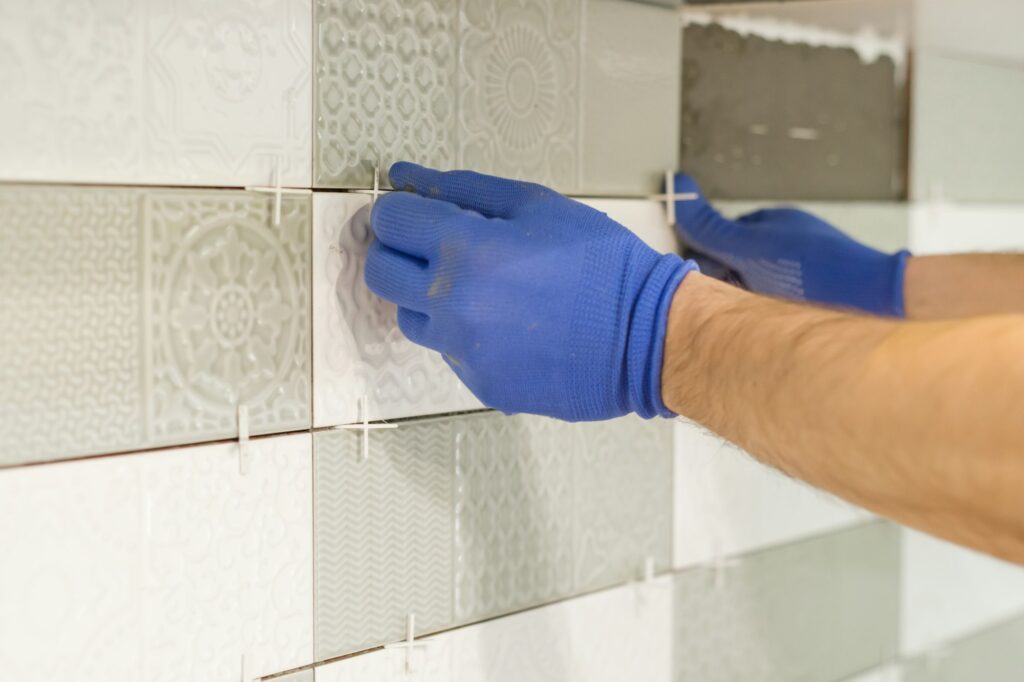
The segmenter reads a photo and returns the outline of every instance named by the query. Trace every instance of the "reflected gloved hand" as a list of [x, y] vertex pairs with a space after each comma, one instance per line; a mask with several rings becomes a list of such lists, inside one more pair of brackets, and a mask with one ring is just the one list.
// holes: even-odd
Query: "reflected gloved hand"
[[397, 191], [378, 199], [371, 218], [375, 237], [366, 263], [365, 282], [374, 293], [397, 304], [399, 327], [410, 340], [440, 352], [459, 377], [484, 404], [507, 413], [529, 412], [574, 421], [606, 419], [634, 412], [646, 417], [671, 416], [661, 399], [661, 368], [668, 309], [683, 277], [697, 266], [674, 255], [660, 255], [608, 216], [541, 186], [462, 171], [440, 172], [405, 162], [393, 165], [389, 178]]
[[[724, 218], [709, 205], [691, 177], [679, 173], [675, 177], [676, 193], [696, 192], [699, 200], [676, 202], [677, 229], [686, 245], [702, 255], [698, 260], [704, 273], [724, 279], [737, 275], [745, 286], [755, 292], [778, 297], [855, 309], [871, 314], [904, 317], [904, 273], [909, 252], [904, 251], [891, 255], [877, 251], [857, 242], [829, 224], [806, 212], [789, 208], [763, 210], [732, 220]], [[705, 265], [703, 257], [711, 259]]]

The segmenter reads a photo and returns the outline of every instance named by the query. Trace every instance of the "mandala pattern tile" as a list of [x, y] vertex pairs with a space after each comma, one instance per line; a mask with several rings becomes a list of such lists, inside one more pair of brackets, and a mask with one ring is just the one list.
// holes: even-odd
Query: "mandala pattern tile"
[[455, 618], [462, 623], [532, 606], [573, 593], [573, 562], [572, 479], [574, 442], [578, 437], [574, 426], [548, 419], [489, 414], [459, 419], [455, 424]]
[[310, 186], [312, 150], [312, 14], [309, 0], [230, 0], [210, 4], [197, 0], [125, 2], [118, 0], [99, 0], [85, 4], [9, 3], [0, 8], [0, 82], [6, 97], [0, 112], [0, 127], [20, 132], [0, 139], [0, 179], [26, 180], [232, 186], [269, 182], [278, 165], [284, 184]]
[[878, 522], [743, 557], [736, 565], [694, 569], [675, 575], [675, 682], [697, 680], [702, 682], [800, 680], [839, 680], [890, 661], [896, 652], [898, 635], [899, 530], [883, 522]]
[[241, 476], [236, 445], [214, 445], [5, 471], [0, 478], [0, 536], [7, 560], [0, 562], [0, 665], [16, 679], [73, 679], [86, 681], [118, 679], [238, 681], [243, 657], [254, 675], [266, 675], [308, 664], [313, 654], [312, 473], [311, 437], [307, 434], [252, 441], [248, 474]]
[[324, 432], [316, 435], [316, 575], [317, 661], [403, 639], [408, 614], [415, 614], [418, 634], [449, 625], [452, 621], [452, 508], [453, 462], [449, 421], [442, 420], [404, 424], [397, 430], [371, 432], [369, 459], [361, 462], [361, 435], [348, 432]]
[[1001, 622], [989, 628], [965, 638], [939, 650], [926, 653], [903, 663], [901, 682], [963, 682], [969, 680], [984, 680], [988, 682], [1018, 682], [1024, 667], [1024, 654], [1021, 650], [1021, 644], [1024, 640], [1024, 617], [1019, 616], [1008, 621]]
[[366, 287], [363, 277], [365, 256], [372, 240], [372, 232], [368, 223], [370, 198], [359, 195], [335, 193], [317, 193], [314, 198], [314, 417], [316, 426], [330, 426], [355, 422], [362, 418], [360, 402], [365, 395], [369, 420], [379, 420], [478, 409], [482, 406], [462, 384], [438, 353], [414, 344], [406, 339], [398, 327], [395, 306], [377, 297]]
[[309, 200], [293, 199], [285, 201], [281, 226], [272, 226], [272, 199], [239, 192], [108, 189], [8, 186], [0, 189], [0, 284], [8, 294], [0, 304], [5, 326], [0, 339], [0, 465], [118, 451], [228, 437], [237, 433], [236, 412], [239, 403], [249, 407], [253, 432], [265, 433], [306, 427], [310, 424], [309, 291]]
[[656, 569], [665, 570], [671, 566], [672, 538], [672, 424], [667, 422], [647, 421], [632, 417], [579, 426], [583, 444], [574, 460], [575, 540], [575, 591], [580, 592], [628, 581], [641, 575], [647, 558], [654, 560]]
[[317, 187], [370, 187], [376, 162], [385, 170], [396, 160], [410, 160], [433, 166], [450, 167], [454, 161], [457, 0], [316, 0], [316, 102], [315, 183]]

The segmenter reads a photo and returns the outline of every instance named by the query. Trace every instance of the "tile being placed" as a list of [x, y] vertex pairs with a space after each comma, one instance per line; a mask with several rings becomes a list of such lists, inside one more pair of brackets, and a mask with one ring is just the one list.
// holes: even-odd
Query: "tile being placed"
[[[614, 682], [627, 679], [666, 682], [671, 679], [672, 585], [670, 578], [660, 578], [647, 587], [625, 586], [440, 634], [425, 640], [426, 647], [413, 653], [414, 675], [423, 682], [467, 682], [478, 679], [493, 682]], [[385, 650], [351, 658], [317, 668], [317, 682], [359, 682], [366, 680], [396, 682], [407, 679], [405, 651]]]
[[361, 461], [361, 435], [345, 431], [321, 432], [315, 436], [316, 490], [316, 583], [317, 661], [403, 639], [408, 614], [415, 614], [418, 635], [452, 624], [453, 460], [450, 420], [418, 422], [406, 422], [399, 429], [371, 432], [369, 458]]
[[309, 426], [309, 200], [286, 199], [281, 226], [272, 226], [272, 199], [240, 192], [9, 186], [0, 189], [0, 284], [8, 294], [0, 303], [5, 326], [0, 338], [0, 465], [12, 464], [229, 437], [237, 433], [236, 406], [247, 404], [254, 433], [265, 433]]
[[852, 38], [849, 47], [807, 44], [815, 36], [812, 29], [779, 38], [758, 20], [730, 24], [725, 18], [692, 18], [684, 33], [681, 167], [696, 177], [706, 195], [723, 198], [784, 198], [856, 200], [901, 199], [905, 191], [904, 89], [899, 80], [898, 65], [904, 54], [894, 49], [872, 54], [860, 49]]
[[982, 555], [914, 531], [905, 530], [903, 541], [903, 565], [901, 650], [906, 657], [922, 654], [990, 627], [1024, 612], [1024, 568]]
[[307, 434], [250, 441], [248, 472], [242, 476], [237, 445], [223, 444], [0, 471], [0, 542], [6, 550], [0, 569], [0, 666], [15, 679], [109, 680], [114, 679], [237, 681], [243, 664], [255, 677], [306, 665], [313, 655], [312, 474], [311, 437]]
[[377, 297], [366, 286], [363, 278], [365, 257], [373, 237], [369, 224], [369, 197], [355, 194], [317, 193], [314, 197], [313, 277], [314, 315], [314, 417], [316, 426], [330, 426], [355, 422], [361, 419], [360, 402], [366, 395], [367, 416], [371, 421], [468, 410], [482, 407], [437, 353], [408, 341], [397, 326], [396, 306]]
[[916, 200], [943, 198], [955, 201], [984, 202], [1024, 202], [1024, 174], [1018, 162], [1024, 152], [1024, 137], [1012, 133], [1020, 125], [1017, 113], [1024, 104], [1024, 66], [978, 61], [921, 51], [915, 57], [911, 156], [912, 184], [911, 197]]
[[896, 652], [898, 631], [899, 531], [885, 523], [877, 522], [749, 555], [730, 566], [694, 569], [675, 575], [675, 682], [694, 680], [711, 681], [839, 680], [890, 661]]
[[674, 564], [677, 568], [714, 564], [725, 558], [808, 537], [857, 524], [871, 518], [870, 514], [782, 474], [758, 462], [734, 446], [688, 421], [675, 424], [675, 470]]
[[968, 252], [1024, 252], [1024, 207], [1010, 204], [1002, 205], [954, 204], [943, 201], [919, 203], [912, 211], [910, 235], [911, 247], [914, 253], [920, 255]]
[[961, 682], [967, 680], [984, 680], [988, 682], [1018, 682], [1024, 667], [1024, 655], [1021, 651], [1021, 644], [1024, 640], [1024, 617], [1019, 617], [999, 624], [954, 643], [938, 651], [927, 653], [905, 662], [902, 667], [902, 677], [896, 682]]
[[45, 3], [16, 3], [0, 6], [0, 83], [6, 98], [0, 109], [0, 128], [20, 133], [0, 138], [0, 179], [88, 182], [234, 186], [269, 182], [279, 165], [284, 185], [310, 186], [312, 153], [311, 10], [309, 0], [227, 0], [215, 3], [185, 0], [171, 4], [155, 0], [134, 3], [102, 0], [62, 6]]

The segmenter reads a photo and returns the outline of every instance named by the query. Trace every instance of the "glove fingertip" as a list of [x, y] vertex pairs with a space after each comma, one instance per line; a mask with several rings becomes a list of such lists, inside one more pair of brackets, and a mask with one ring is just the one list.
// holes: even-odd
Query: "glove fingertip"
[[388, 175], [393, 188], [400, 191], [422, 193], [422, 188], [427, 182], [427, 175], [438, 172], [415, 163], [406, 161], [397, 161], [390, 167]]

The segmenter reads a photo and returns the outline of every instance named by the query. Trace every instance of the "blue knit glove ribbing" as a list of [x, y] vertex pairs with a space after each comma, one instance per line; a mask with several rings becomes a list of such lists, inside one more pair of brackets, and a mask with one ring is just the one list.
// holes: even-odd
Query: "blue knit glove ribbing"
[[701, 197], [695, 201], [676, 202], [677, 229], [688, 246], [710, 258], [707, 264], [698, 257], [703, 273], [723, 279], [738, 276], [744, 285], [754, 292], [791, 299], [854, 309], [878, 315], [904, 317], [904, 273], [909, 252], [903, 251], [889, 256], [859, 243], [817, 217], [796, 209], [773, 209], [758, 211], [733, 221], [722, 217], [706, 201], [693, 179], [683, 174], [675, 175], [676, 193], [695, 192]]
[[398, 162], [390, 170], [391, 185], [400, 190], [378, 199], [371, 218], [376, 238], [366, 261], [365, 282], [374, 293], [399, 305], [398, 324], [409, 340], [441, 352], [456, 374], [484, 404], [507, 413], [533, 413], [574, 421], [607, 419], [634, 412], [644, 417], [673, 416], [661, 399], [661, 366], [669, 305], [683, 277], [697, 266], [674, 255], [660, 255], [606, 215], [541, 186], [462, 171], [442, 172]]

